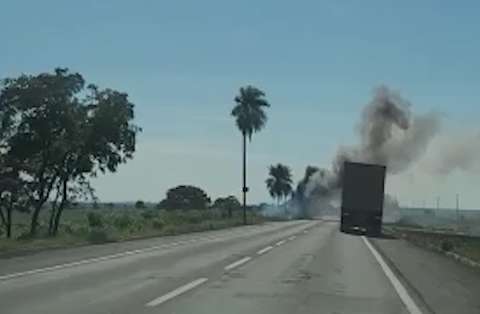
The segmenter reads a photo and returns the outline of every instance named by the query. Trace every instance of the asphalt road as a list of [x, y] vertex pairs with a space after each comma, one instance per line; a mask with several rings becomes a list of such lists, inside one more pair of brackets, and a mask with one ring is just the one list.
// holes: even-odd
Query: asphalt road
[[422, 313], [405, 288], [388, 269], [367, 238], [339, 233], [335, 222], [309, 221], [298, 222], [272, 223], [261, 226], [250, 226], [218, 231], [163, 238], [45, 252], [32, 255], [0, 260], [0, 313], [50, 314], [63, 313], [280, 313], [378, 313], [413, 314]]

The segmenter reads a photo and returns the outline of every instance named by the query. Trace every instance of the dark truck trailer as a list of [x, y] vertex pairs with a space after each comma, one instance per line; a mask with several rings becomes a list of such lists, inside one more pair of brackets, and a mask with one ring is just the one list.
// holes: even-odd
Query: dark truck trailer
[[342, 187], [341, 222], [340, 231], [348, 233], [360, 233], [370, 235], [380, 235], [382, 223], [386, 167], [381, 165], [370, 164], [350, 162], [345, 162], [343, 170]]

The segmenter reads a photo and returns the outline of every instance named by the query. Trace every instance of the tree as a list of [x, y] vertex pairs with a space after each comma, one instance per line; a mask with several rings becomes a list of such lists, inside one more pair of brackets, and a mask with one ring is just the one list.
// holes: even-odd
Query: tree
[[176, 209], [181, 209], [185, 210], [194, 209], [207, 209], [211, 201], [207, 194], [201, 189], [197, 187], [188, 185], [180, 185], [170, 189], [167, 192], [166, 198], [159, 203], [159, 208], [171, 210]]
[[110, 89], [100, 90], [94, 85], [85, 86], [85, 81], [79, 73], [71, 73], [66, 69], [55, 69], [54, 73], [43, 73], [36, 76], [22, 75], [17, 78], [4, 80], [0, 96], [0, 111], [2, 140], [0, 144], [4, 149], [0, 150], [19, 165], [18, 170], [24, 180], [24, 185], [29, 201], [27, 206], [32, 209], [30, 233], [36, 235], [39, 213], [49, 199], [53, 198], [53, 204], [50, 216], [49, 233], [56, 234], [63, 209], [73, 200], [88, 196], [93, 197], [93, 190], [89, 183], [89, 177], [94, 176], [99, 172], [115, 172], [119, 164], [124, 163], [134, 155], [136, 134], [141, 130], [132, 123], [134, 105], [128, 101], [128, 95]]
[[246, 194], [248, 191], [246, 184], [247, 179], [246, 174], [246, 142], [247, 136], [251, 141], [252, 134], [261, 130], [265, 125], [267, 121], [267, 116], [264, 110], [266, 107], [270, 107], [270, 105], [265, 98], [265, 93], [257, 88], [252, 86], [240, 87], [239, 94], [234, 99], [236, 104], [231, 113], [234, 118], [235, 116], [236, 124], [242, 135], [243, 143], [243, 186], [242, 190], [243, 196], [243, 221], [246, 225]]
[[292, 177], [290, 167], [280, 164], [274, 165], [269, 166], [269, 176], [266, 181], [267, 188], [270, 194], [273, 198], [277, 200], [277, 207], [282, 199], [291, 195], [292, 189]]
[[232, 212], [241, 208], [241, 204], [240, 203], [236, 197], [232, 195], [230, 195], [230, 196], [222, 198], [222, 197], [217, 198], [213, 204], [212, 207], [218, 209], [229, 212], [228, 213], [228, 217], [231, 218], [232, 216]]
[[145, 209], [146, 207], [145, 202], [141, 200], [138, 200], [135, 204], [135, 208], [138, 209]]

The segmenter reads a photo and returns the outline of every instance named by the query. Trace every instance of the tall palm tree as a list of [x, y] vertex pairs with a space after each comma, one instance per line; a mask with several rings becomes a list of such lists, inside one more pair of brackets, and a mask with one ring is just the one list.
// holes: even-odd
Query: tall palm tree
[[231, 114], [236, 120], [236, 125], [242, 134], [243, 140], [243, 186], [242, 190], [243, 194], [243, 223], [246, 224], [246, 194], [248, 191], [246, 184], [246, 140], [247, 136], [251, 141], [252, 134], [261, 130], [265, 125], [267, 120], [267, 116], [264, 109], [271, 106], [265, 98], [265, 93], [256, 87], [250, 86], [240, 87], [239, 94], [234, 99], [236, 104], [231, 113]]
[[270, 194], [273, 198], [277, 200], [277, 207], [282, 199], [288, 197], [292, 192], [292, 177], [290, 167], [280, 164], [275, 165], [277, 166], [271, 165], [269, 168], [269, 176], [266, 181], [267, 188]]

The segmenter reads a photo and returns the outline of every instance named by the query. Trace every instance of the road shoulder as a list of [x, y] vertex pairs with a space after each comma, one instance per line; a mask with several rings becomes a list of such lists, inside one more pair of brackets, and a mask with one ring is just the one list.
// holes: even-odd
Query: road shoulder
[[468, 313], [480, 313], [480, 300], [478, 297], [478, 291], [480, 291], [480, 272], [476, 269], [468, 267], [440, 254], [417, 247], [401, 239], [371, 239], [372, 243], [383, 256], [390, 265], [401, 277], [416, 295], [424, 304], [428, 313], [446, 314], [455, 313], [459, 314]]

